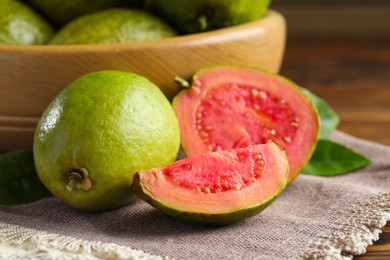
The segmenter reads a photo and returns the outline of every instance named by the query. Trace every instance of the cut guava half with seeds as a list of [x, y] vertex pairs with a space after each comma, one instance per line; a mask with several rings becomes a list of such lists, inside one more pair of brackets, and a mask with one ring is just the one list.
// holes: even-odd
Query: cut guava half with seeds
[[249, 145], [262, 144], [271, 141], [276, 142], [285, 149], [290, 164], [289, 183], [295, 178], [310, 158], [316, 145], [319, 132], [319, 118], [314, 105], [295, 83], [281, 76], [253, 68], [233, 66], [218, 66], [202, 70], [193, 77], [191, 87], [180, 92], [173, 100], [173, 106], [180, 124], [181, 134], [181, 145], [184, 152], [188, 156], [205, 152], [245, 147]]
[[224, 225], [241, 221], [257, 214], [271, 204], [281, 193], [287, 184], [288, 168], [288, 162], [284, 150], [274, 142], [235, 149], [204, 153], [185, 158], [165, 166], [136, 173], [133, 180], [132, 188], [135, 194], [140, 198], [169, 215], [183, 220], [197, 223], [217, 225]]

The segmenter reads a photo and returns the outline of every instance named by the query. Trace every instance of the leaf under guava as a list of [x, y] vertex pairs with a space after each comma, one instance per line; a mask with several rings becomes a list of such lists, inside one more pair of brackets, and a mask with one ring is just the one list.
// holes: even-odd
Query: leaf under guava
[[34, 164], [33, 155], [32, 151], [16, 150], [18, 151], [12, 151], [0, 154], [0, 204], [7, 205], [16, 205], [35, 201], [50, 195], [49, 191], [45, 187], [41, 182], [37, 175]]
[[348, 173], [368, 165], [370, 164], [370, 160], [361, 154], [356, 152], [349, 148], [341, 144], [328, 140], [320, 139], [317, 144], [316, 148], [310, 160], [303, 169], [302, 173], [311, 175], [324, 176], [333, 176]]
[[337, 114], [330, 106], [325, 100], [319, 97], [307, 89], [306, 88], [302, 88], [303, 92], [305, 93], [315, 106], [317, 109], [320, 119], [320, 133], [319, 137], [320, 139], [324, 139], [328, 138], [331, 134], [337, 127], [339, 123], [339, 117]]

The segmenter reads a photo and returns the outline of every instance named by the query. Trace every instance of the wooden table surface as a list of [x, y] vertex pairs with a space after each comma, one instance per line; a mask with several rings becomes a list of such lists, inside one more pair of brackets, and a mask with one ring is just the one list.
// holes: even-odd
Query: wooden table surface
[[[321, 97], [325, 99], [340, 117], [340, 123], [338, 129], [354, 136], [380, 143], [390, 146], [390, 39], [309, 39], [288, 37], [281, 74], [287, 77]], [[390, 221], [384, 228], [379, 240], [367, 248], [367, 253], [353, 258], [358, 260], [377, 259], [390, 259]]]

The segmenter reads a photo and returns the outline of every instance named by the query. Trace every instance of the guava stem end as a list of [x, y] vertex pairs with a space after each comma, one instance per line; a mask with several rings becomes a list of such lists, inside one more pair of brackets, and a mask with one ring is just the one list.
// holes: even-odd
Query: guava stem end
[[174, 79], [175, 83], [179, 85], [179, 86], [183, 88], [188, 88], [186, 89], [190, 88], [190, 83], [184, 79], [178, 76], [177, 75]]
[[67, 186], [66, 184], [66, 189], [70, 192], [76, 188], [79, 189], [83, 189], [81, 190], [88, 191], [91, 187], [92, 189], [92, 184], [89, 178], [88, 177], [89, 174], [87, 169], [83, 168], [79, 169], [72, 169], [66, 173], [66, 178], [68, 181]]
[[206, 31], [208, 28], [208, 19], [207, 15], [204, 14], [197, 17], [197, 22], [199, 26], [200, 31]]

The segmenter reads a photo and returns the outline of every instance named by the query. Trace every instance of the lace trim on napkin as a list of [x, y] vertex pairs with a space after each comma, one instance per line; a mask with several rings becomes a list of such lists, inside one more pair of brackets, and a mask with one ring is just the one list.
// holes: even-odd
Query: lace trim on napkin
[[382, 229], [390, 219], [390, 193], [380, 193], [382, 194], [373, 195], [366, 199], [361, 201], [354, 206], [350, 212], [351, 214], [348, 223], [342, 223], [334, 230], [329, 234], [322, 236], [318, 239], [310, 243], [308, 249], [301, 257], [303, 259], [333, 259], [337, 260], [342, 259], [352, 259], [353, 255], [359, 255], [365, 253], [367, 246], [372, 245], [373, 242], [379, 239], [379, 235]]
[[32, 259], [36, 260], [51, 259], [73, 259], [116, 259], [127, 259], [158, 260], [167, 259], [167, 258], [146, 253], [140, 250], [136, 250], [132, 248], [111, 243], [93, 242], [72, 237], [55, 234], [5, 223], [0, 221], [0, 259]]

